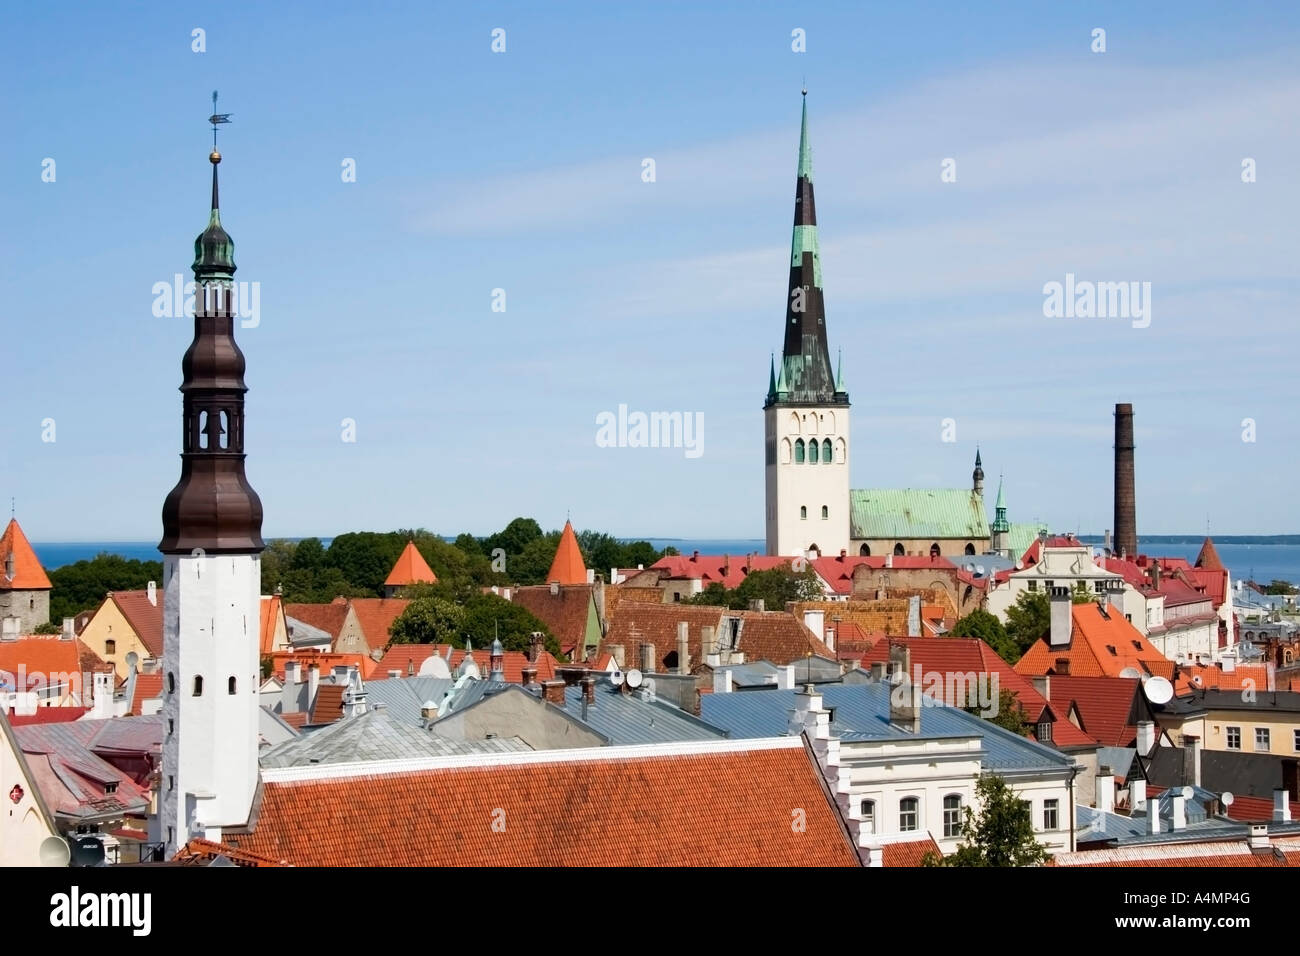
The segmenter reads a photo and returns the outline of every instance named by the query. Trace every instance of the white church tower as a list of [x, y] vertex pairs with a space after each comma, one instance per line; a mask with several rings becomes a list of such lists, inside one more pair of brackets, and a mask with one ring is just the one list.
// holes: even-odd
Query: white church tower
[[803, 107], [783, 353], [780, 363], [773, 361], [765, 406], [766, 548], [769, 555], [797, 556], [813, 550], [833, 556], [850, 546], [850, 481], [849, 477], [850, 403], [839, 371], [832, 372], [825, 318], [821, 265], [818, 244], [805, 90]]
[[220, 155], [214, 148], [210, 223], [195, 242], [195, 337], [183, 359], [183, 436], [182, 475], [163, 505], [164, 609], [163, 767], [159, 784], [160, 803], [157, 839], [164, 842], [169, 856], [194, 836], [220, 840], [222, 828], [247, 822], [257, 788], [260, 576], [262, 504], [244, 476], [244, 356], [234, 340], [233, 243], [220, 223], [217, 176]]

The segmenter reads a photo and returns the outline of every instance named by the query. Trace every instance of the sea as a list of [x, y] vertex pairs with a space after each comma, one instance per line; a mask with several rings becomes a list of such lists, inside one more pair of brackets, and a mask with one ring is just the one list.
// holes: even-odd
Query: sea
[[[1293, 536], [1284, 536], [1285, 544], [1266, 537], [1227, 536], [1215, 538], [1215, 546], [1221, 559], [1231, 572], [1233, 579], [1248, 579], [1263, 583], [1279, 580], [1300, 584], [1300, 540]], [[67, 542], [33, 543], [33, 547], [45, 568], [50, 570], [104, 553], [119, 555], [127, 559], [160, 560], [156, 542]], [[724, 554], [740, 555], [764, 551], [765, 543], [762, 539], [647, 538], [657, 550], [672, 546], [681, 553]], [[1186, 535], [1167, 535], [1140, 538], [1141, 552], [1155, 556], [1182, 557], [1193, 561], [1200, 549], [1204, 536]], [[1102, 542], [1100, 536], [1082, 535], [1081, 540], [1099, 546]], [[329, 538], [322, 538], [322, 543], [328, 547]]]

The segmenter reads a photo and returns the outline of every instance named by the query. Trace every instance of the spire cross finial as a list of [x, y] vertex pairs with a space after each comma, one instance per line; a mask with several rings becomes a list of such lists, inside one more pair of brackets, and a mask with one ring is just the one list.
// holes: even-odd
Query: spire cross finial
[[213, 138], [213, 151], [216, 152], [217, 144], [217, 128], [219, 124], [229, 123], [231, 114], [221, 114], [217, 112], [218, 91], [214, 90], [212, 94], [213, 112], [208, 121], [212, 124]]

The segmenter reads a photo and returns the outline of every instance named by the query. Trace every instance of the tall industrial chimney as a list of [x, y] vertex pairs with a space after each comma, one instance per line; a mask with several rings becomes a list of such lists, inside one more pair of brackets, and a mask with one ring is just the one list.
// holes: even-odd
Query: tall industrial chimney
[[1119, 402], [1115, 407], [1114, 482], [1114, 547], [1116, 551], [1134, 558], [1138, 553], [1136, 532], [1133, 413], [1132, 404]]

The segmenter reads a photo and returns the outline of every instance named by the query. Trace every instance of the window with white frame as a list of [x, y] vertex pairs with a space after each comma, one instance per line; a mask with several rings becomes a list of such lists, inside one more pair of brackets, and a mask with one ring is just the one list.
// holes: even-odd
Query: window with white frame
[[914, 831], [918, 829], [919, 807], [919, 800], [914, 797], [908, 797], [900, 800], [899, 831], [904, 832]]
[[1271, 749], [1270, 744], [1270, 729], [1266, 727], [1257, 727], [1255, 730], [1255, 750], [1268, 752]]
[[1241, 728], [1238, 726], [1228, 726], [1226, 729], [1226, 748], [1229, 750], [1241, 750]]
[[1044, 800], [1043, 809], [1043, 829], [1047, 831], [1055, 830], [1059, 828], [1059, 801], [1054, 798]]
[[943, 831], [945, 837], [956, 837], [960, 835], [961, 823], [961, 811], [962, 805], [960, 795], [951, 794], [944, 797], [943, 806]]
[[862, 821], [862, 829], [868, 833], [875, 833], [875, 801], [868, 799], [862, 799], [860, 806]]

